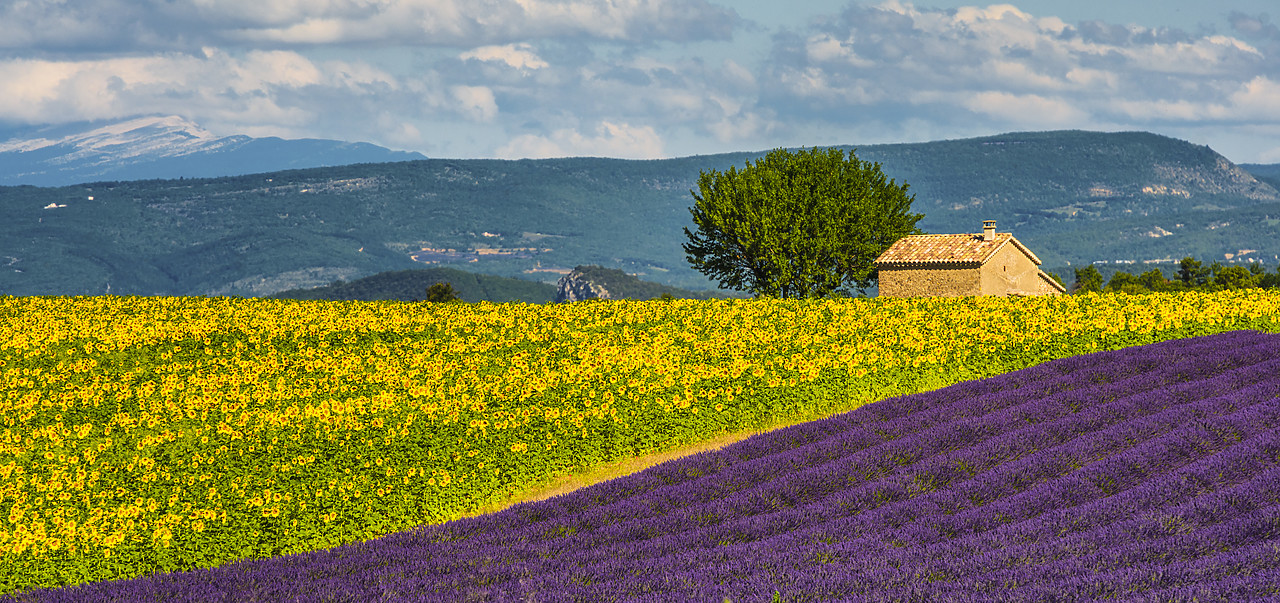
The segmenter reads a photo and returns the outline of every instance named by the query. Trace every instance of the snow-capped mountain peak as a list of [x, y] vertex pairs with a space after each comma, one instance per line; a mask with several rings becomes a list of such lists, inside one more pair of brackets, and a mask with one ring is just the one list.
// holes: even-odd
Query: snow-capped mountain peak
[[283, 140], [276, 138], [253, 138], [241, 135], [219, 137], [185, 117], [171, 115], [137, 117], [109, 123], [85, 123], [35, 128], [0, 142], [0, 185], [14, 184], [57, 185], [100, 179], [124, 179], [222, 176], [273, 170], [368, 162], [422, 159], [421, 154], [398, 152], [368, 144], [326, 140]]
[[181, 156], [210, 149], [210, 144], [217, 144], [220, 139], [198, 125], [180, 116], [147, 116], [108, 124], [86, 130], [76, 131], [59, 136], [9, 140], [0, 143], [0, 152], [29, 152], [52, 147], [72, 147], [63, 156], [66, 161], [83, 160], [96, 156], [101, 162], [127, 159], [142, 156]]

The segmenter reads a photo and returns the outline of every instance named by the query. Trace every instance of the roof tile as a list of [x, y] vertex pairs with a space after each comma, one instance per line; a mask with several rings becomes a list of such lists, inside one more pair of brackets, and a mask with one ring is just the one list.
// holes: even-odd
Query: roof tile
[[984, 241], [982, 234], [942, 234], [912, 235], [901, 238], [875, 260], [876, 264], [932, 263], [981, 265], [1012, 239], [1012, 233], [996, 233], [993, 241]]
[[878, 265], [936, 264], [959, 266], [980, 266], [990, 259], [1004, 246], [1011, 243], [1027, 255], [1037, 265], [1041, 264], [1040, 259], [1009, 233], [995, 233], [993, 241], [985, 241], [982, 234], [965, 234], [939, 234], [911, 235], [899, 239], [876, 259], [874, 263]]

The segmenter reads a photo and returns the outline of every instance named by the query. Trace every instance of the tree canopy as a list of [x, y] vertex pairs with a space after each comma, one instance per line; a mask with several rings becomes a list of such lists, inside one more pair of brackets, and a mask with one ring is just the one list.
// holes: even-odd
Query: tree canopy
[[1102, 292], [1104, 285], [1104, 279], [1097, 269], [1094, 265], [1089, 265], [1082, 269], [1080, 268], [1075, 269], [1075, 285], [1073, 290], [1076, 292]]
[[741, 169], [701, 171], [697, 191], [691, 191], [696, 203], [690, 210], [697, 232], [684, 229], [688, 242], [682, 245], [692, 266], [718, 282], [721, 288], [744, 290], [757, 295], [775, 297], [818, 297], [869, 287], [878, 277], [872, 261], [901, 237], [922, 232], [915, 225], [924, 215], [909, 213], [914, 196], [908, 194], [908, 184], [899, 185], [886, 177], [879, 164], [859, 160], [852, 150], [847, 157], [842, 149], [814, 149], [793, 152], [779, 148]]
[[459, 302], [463, 301], [457, 294], [450, 282], [438, 282], [427, 288], [425, 301], [433, 303], [446, 303]]

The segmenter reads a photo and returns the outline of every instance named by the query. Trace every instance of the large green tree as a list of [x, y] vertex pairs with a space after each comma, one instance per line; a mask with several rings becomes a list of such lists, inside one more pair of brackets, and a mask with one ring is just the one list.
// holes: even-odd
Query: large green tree
[[859, 160], [853, 152], [817, 148], [793, 152], [779, 148], [739, 170], [701, 172], [691, 212], [696, 231], [684, 228], [688, 241], [683, 247], [692, 266], [718, 282], [721, 288], [741, 290], [769, 297], [821, 297], [857, 288], [863, 291], [877, 279], [874, 259], [902, 236], [922, 233], [915, 225], [924, 215], [909, 213], [914, 196], [908, 194], [908, 184], [898, 185], [884, 174], [879, 164]]

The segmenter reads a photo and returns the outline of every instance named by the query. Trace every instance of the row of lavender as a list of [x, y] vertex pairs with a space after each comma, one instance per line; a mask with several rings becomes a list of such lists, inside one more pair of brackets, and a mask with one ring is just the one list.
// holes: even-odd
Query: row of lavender
[[1069, 358], [991, 379], [879, 402], [840, 416], [784, 429], [546, 501], [325, 551], [235, 564], [210, 570], [26, 593], [21, 600], [60, 601], [365, 601], [768, 600], [776, 593], [783, 600], [1075, 601], [1102, 598], [1139, 601], [1241, 600], [1280, 595], [1280, 360], [1280, 336], [1243, 331]]

